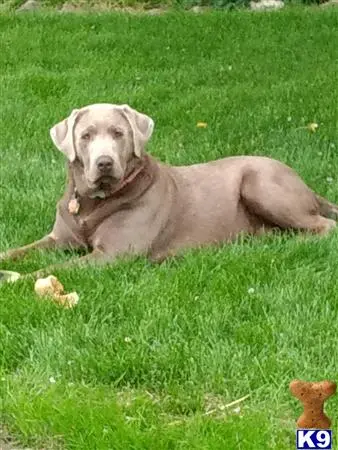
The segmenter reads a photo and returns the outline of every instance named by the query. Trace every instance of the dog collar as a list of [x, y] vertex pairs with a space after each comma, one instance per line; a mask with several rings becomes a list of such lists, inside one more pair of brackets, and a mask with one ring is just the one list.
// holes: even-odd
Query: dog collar
[[[139, 168], [135, 169], [125, 178], [121, 182], [119, 186], [110, 193], [105, 193], [103, 190], [92, 193], [88, 198], [95, 199], [105, 199], [114, 195], [123, 189], [127, 185], [131, 183], [136, 177], [138, 174], [144, 170], [145, 166], [141, 165]], [[75, 187], [73, 196], [70, 200], [68, 204], [68, 210], [71, 215], [78, 215], [80, 208], [80, 200], [79, 193]]]

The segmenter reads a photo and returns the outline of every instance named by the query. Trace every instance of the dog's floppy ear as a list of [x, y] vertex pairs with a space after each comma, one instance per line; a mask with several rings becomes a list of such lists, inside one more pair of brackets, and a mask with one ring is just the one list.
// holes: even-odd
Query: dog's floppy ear
[[127, 105], [121, 105], [121, 110], [124, 116], [128, 122], [131, 128], [133, 136], [133, 140], [134, 150], [135, 155], [140, 158], [145, 145], [149, 140], [152, 134], [154, 127], [154, 121], [148, 116], [137, 111], [133, 109]]
[[78, 109], [74, 109], [68, 118], [65, 119], [54, 126], [50, 130], [50, 135], [53, 142], [58, 149], [66, 155], [70, 162], [74, 161], [76, 157], [73, 135], [73, 131], [76, 119], [77, 119], [79, 110]]

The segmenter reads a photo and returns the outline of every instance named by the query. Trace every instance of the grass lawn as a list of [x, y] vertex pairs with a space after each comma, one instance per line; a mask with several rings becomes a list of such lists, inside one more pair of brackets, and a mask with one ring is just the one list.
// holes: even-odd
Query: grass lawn
[[[0, 361], [1, 423], [6, 432], [30, 448], [91, 450], [234, 449], [295, 449], [295, 419], [301, 414], [301, 404], [289, 395], [288, 384], [294, 377], [309, 380], [338, 379], [338, 231], [325, 239], [284, 235], [242, 240], [222, 248], [188, 252], [184, 257], [155, 267], [143, 259], [122, 261], [105, 268], [62, 270], [56, 273], [68, 291], [77, 290], [81, 301], [75, 310], [62, 310], [47, 302], [36, 300], [30, 281], [1, 286]], [[159, 159], [176, 164], [199, 162], [235, 154], [259, 154], [277, 158], [293, 166], [311, 187], [338, 204], [337, 85], [338, 11], [288, 10], [276, 13], [254, 14], [246, 12], [195, 15], [175, 13], [161, 16], [101, 15], [29, 15], [0, 17], [1, 45], [0, 250], [30, 242], [49, 232], [55, 216], [55, 204], [64, 189], [64, 157], [54, 149], [49, 137], [49, 128], [76, 107], [95, 102], [127, 103], [155, 118], [156, 129], [148, 150]], [[1, 267], [26, 272], [69, 257], [61, 253], [41, 252], [14, 264], [3, 263]], [[338, 395], [327, 402], [326, 412], [333, 420], [338, 446]], [[314, 134], [307, 129], [309, 122], [320, 125]], [[244, 401], [228, 407], [229, 403], [248, 395]], [[196, 128], [197, 121], [207, 122], [207, 128]]]

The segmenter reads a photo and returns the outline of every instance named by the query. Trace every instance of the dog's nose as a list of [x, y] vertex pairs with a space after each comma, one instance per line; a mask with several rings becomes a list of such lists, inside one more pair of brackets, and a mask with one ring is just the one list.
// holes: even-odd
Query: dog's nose
[[113, 166], [113, 160], [111, 157], [107, 156], [100, 156], [96, 162], [98, 170], [103, 173], [107, 173], [110, 172]]

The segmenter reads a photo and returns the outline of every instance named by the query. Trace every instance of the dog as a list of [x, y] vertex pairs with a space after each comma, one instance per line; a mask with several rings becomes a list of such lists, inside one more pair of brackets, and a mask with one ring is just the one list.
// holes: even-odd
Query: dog
[[[50, 136], [57, 149], [64, 153], [68, 161], [68, 179], [63, 197], [58, 203], [55, 222], [52, 231], [42, 239], [29, 245], [0, 254], [0, 261], [22, 257], [31, 249], [72, 248], [82, 248], [88, 252], [85, 256], [75, 258], [66, 264], [93, 262], [110, 262], [123, 254], [145, 255], [154, 261], [162, 261], [186, 248], [206, 246], [231, 241], [241, 233], [259, 235], [275, 228], [299, 230], [324, 235], [335, 227], [338, 214], [338, 206], [330, 202], [313, 192], [291, 168], [272, 158], [253, 156], [234, 156], [210, 162], [185, 166], [173, 166], [162, 164], [145, 152], [145, 148], [153, 132], [154, 124], [152, 119], [127, 105], [93, 104], [72, 111], [71, 115], [51, 128]], [[40, 275], [45, 271], [38, 271], [34, 275]]]

